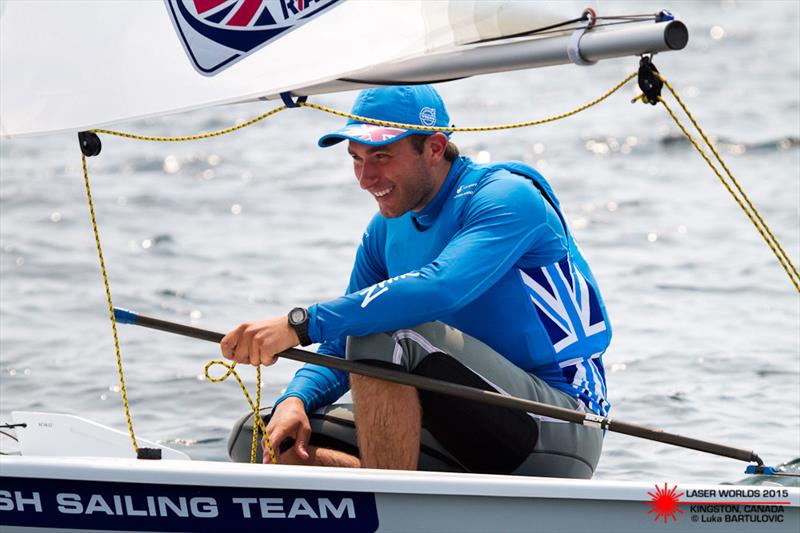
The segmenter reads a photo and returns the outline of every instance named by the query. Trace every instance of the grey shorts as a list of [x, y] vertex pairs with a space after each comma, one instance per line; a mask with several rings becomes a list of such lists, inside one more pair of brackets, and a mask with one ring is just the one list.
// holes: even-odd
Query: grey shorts
[[[419, 395], [423, 413], [423, 425], [449, 454], [469, 472], [579, 478], [591, 478], [601, 453], [603, 434], [601, 430], [432, 392], [420, 390]], [[413, 328], [361, 337], [349, 337], [347, 344], [347, 359], [370, 364], [398, 368], [407, 372], [580, 411], [586, 410], [580, 402], [521, 369], [481, 342], [440, 322], [432, 322]]]

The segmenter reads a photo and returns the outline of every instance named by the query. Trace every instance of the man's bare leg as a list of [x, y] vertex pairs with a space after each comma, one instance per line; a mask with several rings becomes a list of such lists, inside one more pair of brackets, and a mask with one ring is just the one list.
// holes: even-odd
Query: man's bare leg
[[374, 468], [416, 470], [418, 465], [421, 427], [421, 409], [416, 388], [352, 374], [350, 378], [354, 405], [357, 435], [362, 466], [366, 468]]
[[306, 460], [301, 460], [296, 453], [294, 447], [279, 455], [277, 459], [278, 464], [337, 467], [359, 468], [361, 465], [359, 458], [341, 451], [313, 446], [308, 445], [307, 450], [310, 457]]

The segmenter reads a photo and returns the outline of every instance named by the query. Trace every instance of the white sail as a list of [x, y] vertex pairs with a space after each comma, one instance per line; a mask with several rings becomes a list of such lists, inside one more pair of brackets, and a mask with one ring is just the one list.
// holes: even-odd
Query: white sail
[[[569, 62], [567, 51], [569, 32], [487, 43], [477, 42], [512, 35], [582, 16], [580, 7], [573, 3], [470, 0], [382, 0], [375, 3], [355, 0], [171, 0], [142, 2], [134, 0], [1, 0], [0, 5], [0, 138], [63, 131], [78, 131], [134, 119], [260, 98], [274, 98], [285, 91], [298, 95], [353, 89], [372, 83], [428, 82], [487, 72]], [[591, 31], [582, 42], [600, 58], [676, 48], [665, 43], [664, 31], [651, 22], [643, 31], [620, 39], [621, 31]], [[535, 53], [527, 46], [533, 41], [548, 43]]]

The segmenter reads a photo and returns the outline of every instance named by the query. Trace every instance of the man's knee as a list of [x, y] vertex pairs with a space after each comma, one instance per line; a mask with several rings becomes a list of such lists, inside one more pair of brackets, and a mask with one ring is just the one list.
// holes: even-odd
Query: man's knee
[[395, 347], [395, 343], [390, 333], [378, 333], [361, 337], [348, 337], [346, 343], [346, 359], [360, 362], [381, 361], [391, 363], [393, 354]]
[[378, 380], [365, 376], [353, 373], [350, 376], [351, 389], [354, 393], [363, 392], [369, 393], [377, 387]]

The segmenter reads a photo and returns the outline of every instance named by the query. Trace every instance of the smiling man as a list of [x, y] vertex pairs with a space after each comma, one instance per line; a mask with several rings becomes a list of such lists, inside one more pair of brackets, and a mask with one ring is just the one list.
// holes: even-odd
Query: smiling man
[[[319, 352], [573, 409], [608, 415], [603, 357], [612, 333], [597, 284], [571, 234], [550, 185], [535, 169], [513, 162], [478, 165], [460, 155], [446, 133], [378, 125], [350, 119], [345, 127], [319, 139], [323, 148], [346, 140], [360, 186], [375, 198], [379, 211], [368, 225], [358, 249], [347, 292], [340, 298], [291, 311], [287, 317], [244, 323], [226, 335], [221, 344], [223, 356], [243, 363], [272, 365], [276, 353], [298, 344], [320, 343]], [[319, 367], [309, 364], [301, 369], [276, 403], [266, 431], [274, 444], [292, 438], [295, 444], [277, 458], [283, 463], [409, 469], [418, 467], [421, 428], [426, 428], [463, 471], [591, 478], [601, 452], [603, 433], [594, 429], [354, 375]], [[438, 93], [430, 86], [372, 88], [359, 94], [351, 114], [378, 120], [423, 126], [449, 127], [449, 115]], [[307, 413], [336, 401], [351, 385], [360, 456], [309, 445], [310, 427]]]

